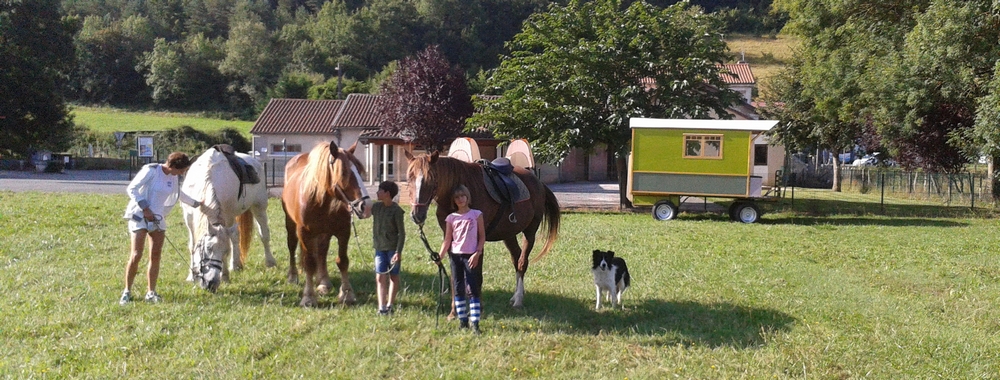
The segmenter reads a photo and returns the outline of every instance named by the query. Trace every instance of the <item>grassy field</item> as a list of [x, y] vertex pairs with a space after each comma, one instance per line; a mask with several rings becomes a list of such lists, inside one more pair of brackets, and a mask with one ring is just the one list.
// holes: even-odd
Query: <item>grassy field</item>
[[98, 108], [77, 106], [72, 108], [75, 122], [97, 132], [134, 131], [157, 131], [171, 129], [183, 126], [189, 126], [204, 132], [214, 132], [228, 127], [237, 129], [248, 136], [254, 122], [235, 120], [223, 120], [197, 116], [193, 114], [164, 112], [134, 112], [111, 108]]
[[738, 59], [744, 54], [746, 60], [750, 65], [758, 84], [759, 90], [761, 82], [777, 74], [784, 66], [788, 64], [793, 56], [793, 50], [798, 43], [796, 38], [779, 34], [773, 38], [737, 35], [727, 37], [726, 40], [732, 54]]
[[[728, 223], [722, 215], [682, 214], [679, 219], [661, 224], [647, 214], [565, 213], [560, 239], [552, 253], [532, 265], [527, 277], [525, 309], [515, 310], [506, 305], [513, 288], [513, 271], [500, 242], [486, 245], [483, 336], [473, 336], [436, 317], [435, 273], [410, 222], [403, 266], [403, 285], [397, 313], [391, 318], [376, 318], [370, 252], [370, 219], [356, 223], [360, 240], [350, 242], [351, 276], [360, 304], [345, 308], [326, 296], [318, 309], [298, 308], [300, 287], [286, 283], [287, 255], [280, 203], [272, 199], [268, 212], [279, 269], [265, 269], [257, 240], [248, 267], [212, 296], [183, 281], [187, 258], [166, 244], [159, 287], [165, 303], [117, 305], [128, 243], [121, 215], [126, 196], [0, 192], [0, 337], [0, 377], [19, 378], [572, 378], [1000, 378], [1000, 262], [995, 254], [997, 222], [988, 214], [930, 205], [887, 210], [888, 217], [856, 209], [857, 199], [842, 199], [835, 193], [799, 191], [795, 210], [767, 214], [760, 225]], [[594, 289], [589, 271], [590, 250], [613, 249], [628, 260], [634, 284], [625, 294], [626, 310], [594, 310]], [[178, 249], [187, 245], [178, 211], [171, 214], [169, 238]], [[428, 228], [431, 243], [440, 242], [440, 231]], [[145, 281], [140, 274], [133, 291], [142, 294]]]

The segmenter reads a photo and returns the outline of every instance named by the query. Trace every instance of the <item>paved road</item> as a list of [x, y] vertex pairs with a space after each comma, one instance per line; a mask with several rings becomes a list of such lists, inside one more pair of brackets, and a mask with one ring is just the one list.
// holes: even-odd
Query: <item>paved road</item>
[[[123, 194], [132, 174], [124, 171], [102, 170], [67, 170], [63, 173], [46, 173], [11, 171], [0, 171], [0, 191], [11, 191], [18, 192], [25, 191]], [[605, 210], [610, 211], [618, 209], [618, 184], [603, 182], [572, 182], [549, 185], [563, 209], [592, 210]], [[699, 198], [689, 198], [681, 206], [681, 211], [700, 212], [706, 210], [706, 205]], [[723, 212], [723, 208], [713, 203], [708, 203], [708, 211]], [[275, 187], [271, 191], [272, 196], [280, 196], [280, 189]], [[371, 194], [375, 194], [375, 187], [371, 186], [369, 190]]]

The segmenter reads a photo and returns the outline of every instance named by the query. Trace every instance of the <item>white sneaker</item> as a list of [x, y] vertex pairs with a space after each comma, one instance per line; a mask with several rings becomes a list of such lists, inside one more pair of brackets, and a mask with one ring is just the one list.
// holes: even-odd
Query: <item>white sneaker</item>
[[121, 305], [125, 305], [131, 302], [133, 300], [132, 299], [130, 291], [126, 290], [122, 293], [119, 303]]
[[148, 302], [154, 303], [158, 303], [162, 302], [162, 298], [154, 291], [148, 291], [145, 297], [145, 301]]

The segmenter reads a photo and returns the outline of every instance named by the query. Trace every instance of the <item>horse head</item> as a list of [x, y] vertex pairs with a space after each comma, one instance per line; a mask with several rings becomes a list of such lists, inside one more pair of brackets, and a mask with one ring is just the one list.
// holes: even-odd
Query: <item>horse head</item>
[[407, 177], [410, 191], [411, 207], [411, 218], [413, 222], [419, 225], [423, 225], [426, 220], [428, 210], [430, 202], [434, 199], [437, 189], [437, 182], [434, 180], [433, 165], [439, 158], [439, 152], [435, 151], [429, 155], [424, 155], [416, 158], [409, 150], [404, 150], [404, 154], [408, 161], [408, 170]]
[[192, 276], [201, 288], [214, 293], [218, 288], [222, 280], [223, 266], [223, 260], [232, 248], [230, 241], [228, 229], [220, 223], [213, 223], [207, 226], [195, 245], [193, 253], [193, 263], [197, 263], [197, 267], [191, 267]]
[[348, 149], [341, 149], [331, 140], [329, 147], [329, 157], [328, 162], [332, 168], [334, 173], [340, 173], [339, 178], [333, 178], [335, 195], [347, 203], [351, 212], [360, 219], [370, 218], [373, 201], [368, 193], [361, 174], [364, 170], [364, 166], [354, 155], [357, 145], [357, 141]]

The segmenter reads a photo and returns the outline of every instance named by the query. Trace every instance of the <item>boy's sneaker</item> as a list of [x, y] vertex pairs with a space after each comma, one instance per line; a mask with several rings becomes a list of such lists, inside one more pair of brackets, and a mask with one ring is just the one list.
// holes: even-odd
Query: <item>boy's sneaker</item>
[[382, 308], [378, 310], [378, 315], [383, 316], [388, 316], [389, 314], [389, 310], [386, 308]]
[[130, 291], [126, 290], [122, 293], [119, 303], [121, 305], [125, 305], [131, 302], [133, 300], [132, 299]]
[[148, 302], [154, 303], [158, 303], [162, 302], [162, 298], [154, 291], [148, 291], [145, 297], [145, 301]]
[[385, 309], [387, 313], [387, 314], [391, 315], [394, 313], [393, 306], [391, 305], [387, 305]]

